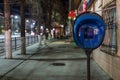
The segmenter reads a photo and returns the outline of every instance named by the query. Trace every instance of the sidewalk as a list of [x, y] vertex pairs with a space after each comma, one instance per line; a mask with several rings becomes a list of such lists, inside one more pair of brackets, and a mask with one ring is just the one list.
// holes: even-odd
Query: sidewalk
[[[26, 51], [27, 55], [20, 55], [21, 51], [19, 50], [13, 52], [13, 59], [5, 59], [5, 55], [1, 56], [0, 57], [0, 79], [5, 75], [11, 71], [16, 67], [20, 65], [22, 63], [23, 63], [25, 58], [28, 58], [37, 51], [38, 45], [38, 43], [35, 44], [31, 46], [27, 47]], [[23, 58], [23, 60], [14, 60], [14, 58]]]
[[[37, 52], [39, 48], [40, 49], [41, 47], [41, 49], [45, 47], [45, 45], [39, 46], [39, 43], [36, 43], [36, 44], [29, 46], [26, 48], [26, 55], [21, 55], [21, 50], [14, 51], [12, 54], [13, 54], [12, 58], [13, 56], [13, 59], [5, 59], [5, 55], [1, 55], [0, 58], [0, 79], [3, 77], [11, 71], [21, 64], [27, 59], [29, 58]], [[52, 41], [49, 41], [46, 43], [50, 42]], [[19, 60], [20, 58], [22, 60]], [[17, 58], [18, 60], [16, 60]]]
[[[48, 42], [48, 44], [47, 46], [39, 47], [39, 44], [37, 43], [31, 46], [27, 47], [27, 52], [26, 50], [27, 55], [20, 55], [20, 50], [13, 52], [13, 58], [12, 60], [8, 59], [4, 59], [4, 57], [3, 55], [0, 59], [0, 70], [1, 68], [0, 75], [0, 80], [87, 80], [86, 77], [87, 73], [86, 72], [86, 55], [85, 55], [83, 50], [78, 48], [77, 49], [72, 46], [70, 46], [74, 44], [70, 44], [63, 41], [58, 41], [53, 42]], [[96, 64], [94, 60], [91, 59], [91, 80], [110, 80], [109, 76], [105, 74], [105, 72]]]

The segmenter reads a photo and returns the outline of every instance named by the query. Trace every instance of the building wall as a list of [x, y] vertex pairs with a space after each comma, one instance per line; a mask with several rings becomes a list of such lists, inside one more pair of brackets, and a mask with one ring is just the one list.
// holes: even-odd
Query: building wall
[[101, 4], [102, 6], [102, 1], [101, 0], [97, 0], [95, 4], [95, 12], [99, 14], [100, 15], [102, 14], [102, 10], [101, 12], [102, 7]]
[[102, 6], [104, 6], [108, 4], [110, 4], [108, 3], [114, 0], [102, 0]]
[[[108, 53], [104, 52], [100, 50], [100, 47], [97, 49], [93, 51], [93, 58], [100, 67], [114, 80], [120, 80], [120, 0], [116, 0], [116, 16], [117, 30], [117, 51], [115, 55], [111, 55]], [[107, 6], [105, 5], [111, 2], [111, 0], [110, 0], [103, 0], [102, 7]], [[96, 6], [95, 7], [97, 7], [97, 4], [95, 4]], [[108, 37], [108, 35], [105, 36]], [[96, 9], [98, 8], [94, 8]]]
[[[110, 24], [111, 25], [106, 24], [107, 28], [105, 38], [103, 42], [104, 43], [106, 43], [108, 45], [110, 44], [110, 41], [111, 39], [116, 37], [116, 44], [117, 47], [115, 52], [114, 55], [110, 52], [112, 48], [105, 48], [104, 47], [102, 48], [106, 50], [108, 49], [108, 52], [105, 52], [101, 50], [102, 46], [101, 46], [93, 51], [93, 55], [92, 53], [93, 58], [100, 67], [112, 78], [109, 80], [120, 80], [120, 0], [94, 0], [93, 4], [92, 2], [88, 9], [90, 11], [91, 11], [95, 12], [99, 14], [103, 17], [108, 16], [109, 13], [110, 15], [109, 10], [106, 15], [105, 13], [103, 12], [107, 10], [105, 9], [110, 9], [110, 7], [115, 8], [116, 12], [114, 16], [115, 16], [115, 20], [113, 19], [115, 21], [116, 27], [116, 31], [115, 31], [117, 35], [114, 35], [115, 37], [110, 38], [111, 36], [110, 34], [112, 33], [108, 26], [112, 25]], [[116, 4], [116, 7], [114, 7], [114, 3], [113, 2], [117, 3]], [[108, 19], [107, 21], [111, 20], [110, 19], [106, 17]], [[109, 6], [107, 5], [112, 4]], [[114, 38], [113, 40], [115, 40]], [[106, 46], [108, 47], [110, 46]]]
[[116, 7], [117, 5], [116, 9], [117, 13], [116, 12], [117, 18], [117, 46], [118, 50], [117, 55], [120, 56], [120, 0], [116, 0]]
[[114, 56], [112, 56], [101, 51], [99, 50], [101, 49], [97, 49], [93, 51], [93, 57], [96, 62], [108, 75], [114, 80], [120, 80], [120, 76], [119, 78], [120, 74], [120, 63], [119, 65], [120, 61], [120, 57]]
[[98, 13], [100, 16], [102, 13], [101, 9], [102, 11], [102, 5], [101, 7], [102, 3], [102, 0], [95, 0], [91, 6], [90, 6], [88, 10], [91, 11]]

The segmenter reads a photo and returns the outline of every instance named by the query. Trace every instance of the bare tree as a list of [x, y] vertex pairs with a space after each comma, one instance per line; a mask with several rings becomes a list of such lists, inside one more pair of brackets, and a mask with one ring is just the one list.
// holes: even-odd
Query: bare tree
[[25, 32], [25, 0], [21, 0], [20, 13], [21, 11], [21, 54], [25, 55], [26, 53], [26, 45]]
[[10, 9], [9, 0], [4, 0], [4, 12], [5, 20], [4, 18], [5, 22], [4, 20], [5, 24], [4, 22], [5, 30], [5, 51], [6, 57], [7, 59], [11, 59], [12, 57], [12, 48], [11, 35], [11, 31], [10, 18]]

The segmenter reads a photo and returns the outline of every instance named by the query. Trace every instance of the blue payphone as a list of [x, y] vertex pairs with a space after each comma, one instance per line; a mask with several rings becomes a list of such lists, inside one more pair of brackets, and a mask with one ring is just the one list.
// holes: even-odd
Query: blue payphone
[[85, 12], [81, 14], [76, 18], [76, 19], [74, 23], [73, 33], [74, 39], [76, 43], [79, 47], [84, 49], [87, 56], [87, 80], [90, 80], [90, 54], [92, 53], [93, 49], [95, 49], [99, 47], [102, 43], [104, 39], [106, 29], [104, 21], [101, 16], [96, 13], [90, 12]]
[[103, 20], [98, 14], [89, 12], [84, 12], [86, 13], [83, 13], [77, 17], [77, 19], [75, 20], [73, 32], [74, 36], [74, 41], [75, 39], [76, 44], [82, 48], [87, 49], [94, 49], [100, 46], [104, 38], [105, 34], [105, 30], [106, 30], [104, 21]]

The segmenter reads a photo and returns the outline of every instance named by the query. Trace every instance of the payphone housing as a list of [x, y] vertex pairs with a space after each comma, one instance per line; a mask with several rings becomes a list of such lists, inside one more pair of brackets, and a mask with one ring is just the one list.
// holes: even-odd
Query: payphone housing
[[105, 35], [105, 30], [106, 30], [104, 21], [103, 21], [102, 17], [95, 13], [89, 12], [85, 12], [78, 16], [74, 23], [74, 27], [73, 31], [74, 39], [77, 45], [82, 48], [85, 49], [95, 49], [99, 47], [102, 43]]
[[106, 29], [105, 24], [101, 16], [95, 13], [91, 12], [85, 12], [81, 14], [76, 18], [76, 19], [74, 23], [73, 33], [74, 39], [76, 43], [79, 47], [84, 49], [87, 56], [87, 80], [90, 80], [90, 56], [93, 50], [94, 49], [98, 48], [102, 43], [104, 39]]

